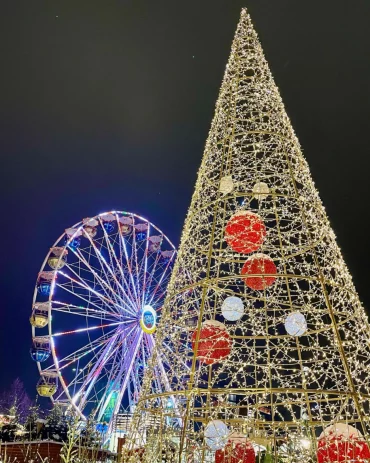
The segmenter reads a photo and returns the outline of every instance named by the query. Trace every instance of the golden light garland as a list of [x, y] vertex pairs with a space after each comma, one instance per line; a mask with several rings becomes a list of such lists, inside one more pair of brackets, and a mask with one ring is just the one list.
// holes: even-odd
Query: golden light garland
[[[341, 455], [336, 461], [367, 461], [367, 442], [369, 435], [369, 408], [370, 336], [369, 325], [295, 135], [248, 14], [243, 9], [232, 47], [190, 208], [186, 219], [179, 252], [157, 334], [157, 345], [163, 342], [172, 347], [173, 357], [160, 378], [153, 376], [154, 367], [148, 369], [124, 454], [124, 462], [235, 462], [238, 455], [230, 456], [232, 445], [253, 445], [256, 453], [263, 447], [273, 462], [334, 461], [332, 445], [342, 445]], [[162, 392], [169, 383], [173, 392], [155, 393], [155, 381], [163, 382]], [[352, 444], [358, 442], [365, 449], [360, 456], [353, 454]], [[339, 424], [354, 432], [338, 431]], [[151, 365], [157, 364], [155, 353]]]

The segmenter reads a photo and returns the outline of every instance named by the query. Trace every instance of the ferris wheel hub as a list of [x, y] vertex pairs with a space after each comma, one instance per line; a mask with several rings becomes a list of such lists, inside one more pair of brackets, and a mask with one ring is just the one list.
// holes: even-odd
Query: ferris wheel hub
[[140, 321], [140, 325], [143, 331], [148, 334], [152, 334], [155, 332], [156, 328], [157, 320], [157, 316], [155, 310], [149, 305], [145, 305], [142, 310], [141, 312]]

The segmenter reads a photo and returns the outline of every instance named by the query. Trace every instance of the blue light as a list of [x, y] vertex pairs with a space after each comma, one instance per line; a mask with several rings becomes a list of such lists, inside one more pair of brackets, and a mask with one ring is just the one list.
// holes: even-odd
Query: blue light
[[49, 358], [50, 354], [50, 350], [45, 349], [41, 348], [31, 347], [30, 352], [31, 357], [33, 361], [38, 362], [43, 362]]
[[146, 239], [147, 233], [143, 232], [138, 232], [136, 235], [136, 240], [138, 241], [142, 241]]
[[80, 247], [81, 243], [81, 237], [77, 237], [73, 239], [72, 239], [70, 243], [69, 242], [69, 247], [73, 250], [75, 250]]
[[105, 433], [108, 431], [108, 427], [107, 425], [102, 423], [98, 423], [96, 426], [96, 430], [100, 433], [104, 434]]
[[107, 233], [110, 233], [114, 231], [115, 229], [115, 223], [113, 222], [104, 222], [103, 225]]
[[51, 283], [49, 282], [40, 282], [42, 283], [38, 283], [37, 288], [38, 292], [43, 295], [45, 296], [49, 296], [50, 295], [51, 287]]

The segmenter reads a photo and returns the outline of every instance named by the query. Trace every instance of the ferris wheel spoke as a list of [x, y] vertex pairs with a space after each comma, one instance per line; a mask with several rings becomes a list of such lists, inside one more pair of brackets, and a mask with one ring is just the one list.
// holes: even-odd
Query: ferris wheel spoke
[[102, 371], [106, 364], [114, 354], [116, 350], [120, 348], [129, 335], [137, 329], [135, 324], [131, 329], [129, 329], [124, 338], [121, 338], [117, 343], [117, 338], [123, 333], [117, 331], [112, 339], [116, 345], [109, 348], [109, 350], [103, 352], [95, 362], [95, 365], [86, 378], [82, 387], [81, 385], [80, 391], [84, 391], [86, 388], [86, 392], [84, 392], [84, 396], [81, 400], [80, 407], [84, 408], [83, 407]]
[[[113, 288], [109, 283], [109, 278], [104, 268], [101, 269], [105, 276], [106, 280], [103, 280], [96, 270], [95, 271], [83, 256], [79, 248], [77, 254], [85, 264], [98, 280], [102, 288], [107, 288], [111, 292], [113, 296], [116, 300], [116, 304], [122, 307], [122, 306], [127, 307], [127, 305], [131, 306], [132, 311], [130, 311], [133, 316], [135, 308], [131, 301], [123, 291], [122, 295], [125, 299], [121, 298], [117, 290]], [[101, 266], [101, 262], [100, 258], [103, 259], [108, 269], [111, 271], [110, 266], [106, 262], [100, 251], [96, 247], [92, 239], [91, 241], [92, 245], [97, 256]], [[113, 272], [110, 274], [114, 276], [115, 283], [118, 284], [118, 281]], [[103, 228], [103, 229], [106, 234], [104, 227]]]
[[[119, 240], [121, 252], [122, 255], [122, 248], [123, 250], [128, 268], [128, 272], [132, 289], [134, 293], [134, 298], [132, 298], [136, 301], [137, 307], [139, 304], [139, 300], [137, 292], [137, 290], [133, 277], [133, 272], [131, 259], [128, 254], [127, 249], [125, 237], [122, 234], [121, 228], [119, 226], [119, 234], [120, 240]], [[127, 281], [127, 285], [129, 286], [129, 284]]]
[[[68, 366], [76, 361], [78, 361], [82, 358], [91, 353], [95, 350], [102, 347], [109, 341], [110, 337], [110, 333], [106, 333], [92, 342], [86, 345], [67, 355], [61, 359], [58, 359], [59, 370], [63, 370]], [[53, 367], [48, 368], [54, 368]]]
[[149, 302], [149, 305], [156, 305], [156, 304], [160, 297], [162, 297], [162, 293], [157, 299], [153, 299], [155, 298], [157, 293], [161, 287], [163, 291], [163, 286], [162, 286], [164, 279], [169, 277], [168, 272], [169, 268], [170, 269], [174, 254], [169, 260], [167, 263], [165, 268], [155, 288], [154, 289]]
[[[128, 306], [132, 307], [130, 311], [132, 315], [135, 315], [135, 308], [131, 300], [127, 296], [122, 286], [119, 282], [116, 276], [106, 261], [104, 257], [96, 246], [93, 239], [89, 235], [88, 238], [95, 253], [95, 254], [99, 261], [107, 282], [109, 281], [108, 272], [111, 277], [115, 282], [115, 283], [122, 293], [126, 298], [126, 301], [122, 300], [121, 301], [125, 306], [128, 310]], [[118, 298], [118, 291], [116, 291], [116, 295]], [[101, 221], [99, 217], [100, 223]]]
[[135, 343], [137, 334], [135, 329], [134, 338], [129, 345], [126, 342], [122, 341], [122, 344], [125, 344], [125, 350], [122, 349], [117, 357], [115, 362], [109, 373], [109, 377], [105, 387], [105, 391], [99, 402], [98, 406], [96, 410], [97, 420], [100, 421], [106, 410], [112, 394], [117, 392], [121, 388], [123, 372], [124, 363], [130, 358], [130, 350]]
[[[81, 409], [82, 409], [88, 395], [93, 387], [96, 380], [104, 366], [105, 362], [108, 358], [115, 346], [115, 342], [120, 333], [116, 332], [109, 340], [104, 348], [100, 353], [95, 363], [90, 370], [79, 390], [73, 398], [72, 401], [75, 405], [77, 402], [77, 400], [81, 398], [79, 405]], [[87, 386], [87, 390], [85, 391], [86, 386]]]
[[[98, 305], [95, 301], [94, 303], [91, 299], [86, 299], [83, 295], [76, 293], [65, 285], [57, 283], [56, 282], [56, 286], [61, 289], [84, 301], [85, 302], [89, 305], [96, 307], [96, 309], [102, 313], [110, 314], [111, 316], [115, 316], [119, 318], [119, 314], [115, 312], [109, 312], [107, 311], [102, 307], [106, 307], [111, 308], [111, 305], [105, 303], [105, 305], [103, 306]], [[90, 297], [90, 293], [88, 293], [89, 295]]]
[[[154, 260], [150, 266], [148, 273], [149, 275], [147, 281], [147, 287], [150, 288], [155, 277], [157, 270], [158, 272], [157, 266], [160, 260], [160, 254], [158, 253], [157, 252]], [[146, 301], [144, 301], [144, 304], [148, 302]]]
[[[131, 268], [130, 262], [128, 256], [126, 244], [126, 240], [122, 233], [122, 231], [119, 220], [118, 213], [115, 214], [118, 233], [118, 241], [120, 269], [122, 281], [125, 285], [130, 296], [133, 302], [134, 300], [137, 307], [139, 305], [135, 286], [132, 279]], [[124, 267], [129, 270], [130, 279], [129, 282], [122, 268]]]
[[105, 412], [106, 408], [103, 406], [110, 401], [110, 398], [115, 391], [113, 390], [114, 379], [118, 377], [119, 373], [119, 367], [122, 362], [122, 357], [117, 350], [113, 364], [112, 368], [110, 370], [105, 387], [103, 388], [104, 392], [101, 397], [96, 408], [95, 416], [98, 416], [98, 421], [100, 421]]
[[[91, 272], [97, 280], [104, 291], [107, 297], [111, 297], [107, 294], [107, 290], [111, 292], [114, 298], [124, 304], [125, 307], [127, 303], [128, 304], [131, 305], [131, 300], [127, 298], [124, 300], [118, 297], [117, 293], [118, 292], [113, 289], [109, 283], [101, 278], [96, 271], [92, 267], [85, 258], [82, 253], [78, 248], [75, 253], [80, 259], [84, 264]], [[106, 233], [104, 228], [103, 228], [105, 233]]]
[[[98, 309], [93, 309], [89, 307], [77, 306], [72, 304], [68, 304], [60, 301], [53, 301], [52, 311], [60, 312], [68, 314], [77, 315], [90, 318], [114, 322], [121, 318], [117, 314], [108, 312], [102, 309], [96, 310]], [[60, 307], [54, 307], [57, 303]], [[108, 318], [111, 316], [113, 318]]]
[[[138, 353], [143, 335], [143, 332], [138, 325], [136, 329], [135, 337], [129, 348], [129, 350], [125, 357], [120, 370], [120, 387], [115, 406], [113, 412], [112, 417], [109, 424], [108, 432], [111, 432], [112, 430], [113, 423], [120, 409], [123, 396], [126, 390], [129, 377], [136, 361], [137, 353]], [[115, 382], [115, 388], [118, 381], [118, 377]]]
[[82, 333], [98, 329], [102, 329], [112, 327], [117, 327], [118, 325], [122, 325], [131, 323], [133, 322], [127, 321], [119, 321], [121, 322], [116, 322], [108, 324], [98, 325], [88, 327], [79, 329], [61, 332], [54, 333], [53, 336], [54, 337], [69, 335], [77, 334], [78, 333]]
[[[99, 353], [96, 353], [92, 359], [81, 369], [78, 371], [74, 379], [69, 383], [69, 386], [70, 390], [73, 386], [73, 390], [76, 386], [82, 386], [85, 384], [85, 380], [86, 370], [89, 372], [93, 365], [96, 358], [97, 356], [98, 358]], [[94, 348], [96, 349], [103, 346], [98, 345]], [[92, 349], [87, 353], [91, 353], [94, 349]], [[101, 379], [103, 375], [100, 375], [100, 379]], [[118, 347], [114, 349], [117, 351]], [[80, 358], [83, 356], [81, 354]], [[68, 363], [71, 364], [71, 362]], [[114, 352], [113, 350], [112, 353]], [[76, 400], [77, 402], [77, 397]]]
[[[116, 268], [119, 270], [122, 284], [126, 286], [126, 290], [128, 294], [124, 293], [124, 295], [130, 302], [134, 311], [136, 310], [135, 304], [132, 303], [133, 297], [132, 293], [124, 275], [122, 267], [122, 263], [120, 263], [115, 252], [111, 242], [109, 241], [109, 237], [106, 231], [103, 226], [103, 231], [106, 244], [106, 247], [110, 256], [110, 258], [111, 262], [115, 261], [116, 265]], [[118, 233], [121, 234], [118, 218], [117, 214], [115, 215], [118, 229]], [[122, 290], [124, 291], [123, 288], [122, 286]]]
[[[95, 296], [97, 299], [101, 300], [103, 304], [107, 307], [111, 309], [118, 314], [119, 314], [115, 301], [105, 296], [89, 286], [82, 280], [77, 280], [70, 275], [66, 273], [59, 270], [58, 273], [67, 279], [71, 285], [75, 284], [80, 288], [86, 291], [91, 295]], [[64, 285], [57, 282], [56, 281], [56, 285], [60, 288], [66, 289], [68, 291], [68, 288]], [[79, 296], [71, 289], [69, 292], [74, 295]], [[75, 274], [77, 277], [79, 276]]]
[[144, 263], [144, 268], [142, 272], [143, 276], [142, 290], [141, 307], [143, 307], [145, 303], [146, 286], [147, 282], [148, 259], [148, 250], [149, 242], [150, 226], [148, 223], [146, 241], [144, 254], [144, 258], [142, 264]]
[[[87, 261], [84, 257], [80, 250], [76, 250], [78, 251], [72, 250], [75, 256], [79, 259], [79, 263], [82, 262], [93, 276], [94, 280], [87, 283], [95, 286], [95, 282], [98, 282], [107, 299], [116, 298], [116, 295], [114, 291], [106, 281], [101, 278], [96, 270], [92, 268], [92, 267]], [[69, 264], [66, 265], [69, 270], [77, 277], [86, 284], [86, 280], [82, 278], [80, 274], [72, 267], [77, 265], [74, 263], [73, 265]], [[82, 270], [79, 268], [80, 272]], [[115, 305], [117, 302], [115, 300]]]
[[134, 271], [135, 272], [136, 284], [135, 283], [136, 288], [138, 301], [138, 305], [140, 305], [141, 301], [141, 295], [140, 274], [139, 270], [138, 249], [139, 245], [137, 242], [136, 232], [136, 228], [134, 225], [133, 230], [133, 242], [131, 256], [131, 267]]

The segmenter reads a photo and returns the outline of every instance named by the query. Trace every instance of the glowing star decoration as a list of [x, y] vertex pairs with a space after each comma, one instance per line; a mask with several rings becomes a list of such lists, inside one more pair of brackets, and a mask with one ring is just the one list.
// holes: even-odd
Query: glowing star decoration
[[242, 268], [241, 273], [244, 276], [248, 276], [244, 280], [247, 286], [252, 289], [257, 290], [263, 290], [274, 284], [276, 277], [274, 276], [277, 272], [276, 266], [273, 261], [270, 257], [262, 253], [258, 253], [250, 257], [246, 262]]
[[260, 216], [250, 211], [240, 211], [230, 218], [226, 226], [225, 231], [225, 239], [227, 243], [235, 252], [247, 254], [256, 251], [261, 247], [266, 235], [266, 228]]
[[318, 463], [342, 463], [349, 462], [358, 463], [370, 460], [370, 450], [368, 445], [361, 433], [352, 426], [342, 423], [338, 423], [338, 424], [327, 427], [319, 437], [318, 439], [317, 452], [317, 459]]
[[197, 359], [209, 365], [216, 363], [227, 357], [230, 354], [232, 346], [232, 341], [225, 325], [215, 320], [206, 320], [203, 324], [199, 334], [199, 338], [198, 343], [196, 342], [197, 338], [197, 331], [194, 331], [191, 339], [193, 352], [196, 352]]
[[147, 305], [143, 308], [141, 315], [140, 321], [140, 325], [142, 329], [145, 333], [150, 334], [154, 333], [156, 329], [156, 312], [151, 306]]
[[222, 194], [226, 194], [231, 193], [234, 189], [234, 183], [231, 175], [229, 175], [221, 178], [220, 185], [219, 189]]
[[260, 201], [261, 200], [265, 199], [269, 196], [270, 192], [269, 186], [264, 182], [258, 182], [253, 186], [253, 190], [252, 190], [254, 198]]
[[232, 433], [229, 437], [228, 441], [226, 445], [223, 449], [217, 450], [215, 454], [215, 463], [255, 463], [256, 459], [255, 452], [254, 448], [251, 442], [242, 434], [236, 433]]
[[289, 335], [294, 336], [302, 336], [307, 330], [307, 322], [305, 317], [302, 313], [298, 312], [294, 312], [290, 314], [289, 314], [286, 319], [284, 324], [286, 330]]
[[231, 296], [224, 300], [221, 308], [222, 314], [225, 319], [229, 321], [237, 321], [243, 316], [244, 312], [244, 308], [243, 301], [239, 297]]
[[228, 435], [229, 437], [230, 432], [227, 426], [223, 421], [219, 420], [214, 420], [209, 422], [205, 429], [204, 433], [205, 443], [211, 450], [216, 451], [224, 448], [228, 440]]

